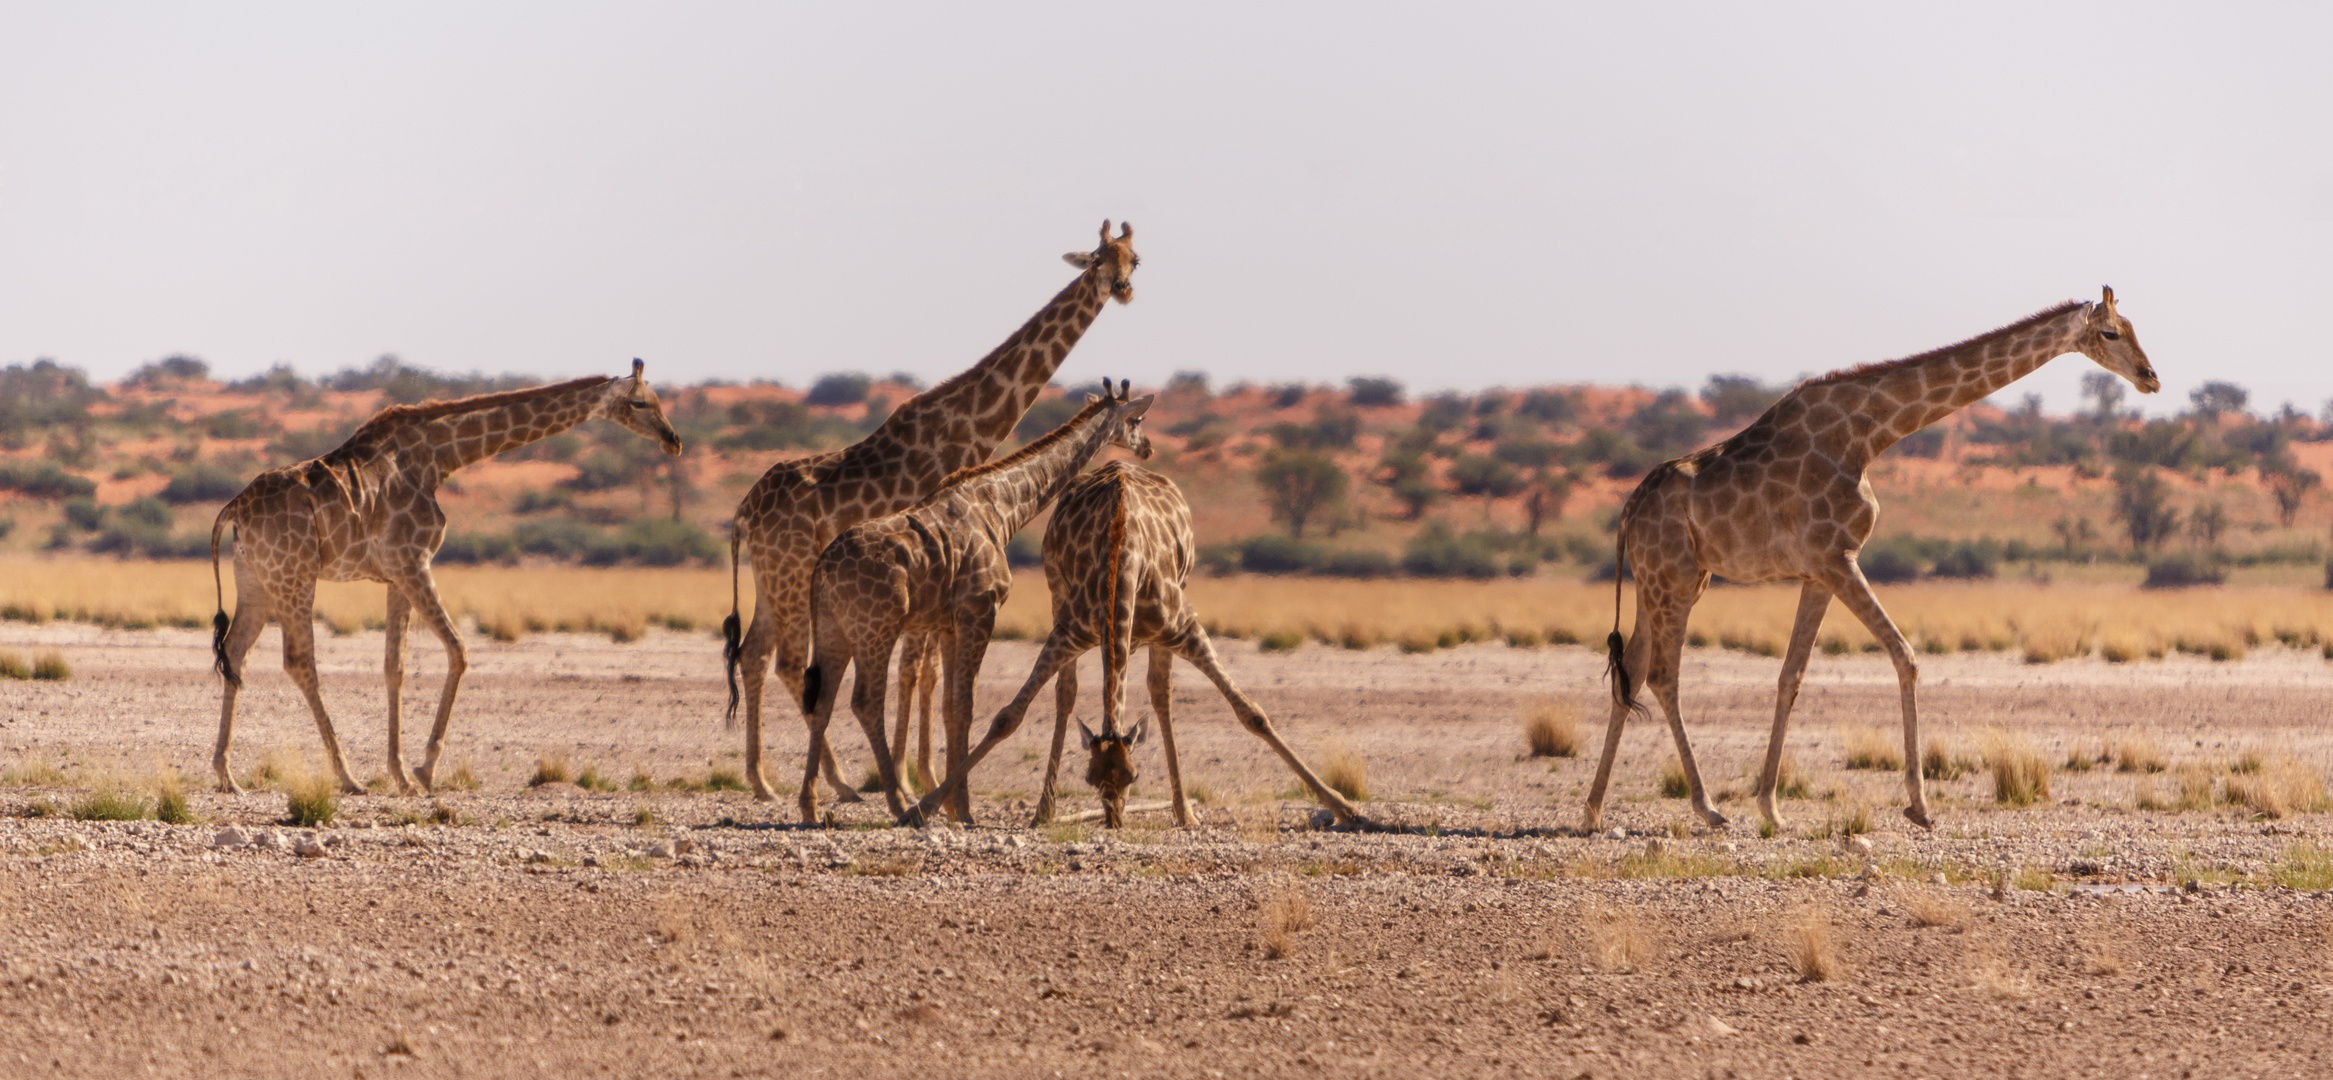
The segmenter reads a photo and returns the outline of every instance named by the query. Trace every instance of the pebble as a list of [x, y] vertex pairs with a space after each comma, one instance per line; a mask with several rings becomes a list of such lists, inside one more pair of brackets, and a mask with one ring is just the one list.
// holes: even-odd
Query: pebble
[[551, 862], [553, 857], [550, 853], [539, 850], [531, 850], [523, 853], [524, 862], [528, 864], [542, 864]]
[[293, 853], [302, 858], [321, 858], [327, 853], [324, 844], [311, 835], [298, 840], [293, 848]]
[[661, 860], [670, 859], [674, 856], [674, 848], [672, 844], [660, 841], [647, 849], [646, 854], [648, 858]]
[[280, 850], [285, 847], [285, 841], [280, 832], [272, 829], [260, 831], [251, 841], [252, 845], [260, 849], [271, 851]]
[[212, 846], [220, 848], [235, 848], [244, 846], [250, 842], [250, 838], [239, 828], [230, 826], [217, 833], [212, 840]]
[[1861, 835], [1855, 835], [1848, 838], [1845, 845], [1850, 852], [1862, 855], [1869, 855], [1876, 847], [1869, 837]]

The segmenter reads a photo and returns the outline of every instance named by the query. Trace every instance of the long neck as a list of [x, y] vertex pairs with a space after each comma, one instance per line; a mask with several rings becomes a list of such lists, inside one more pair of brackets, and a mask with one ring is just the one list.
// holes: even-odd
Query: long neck
[[1914, 360], [1803, 388], [1809, 412], [1829, 404], [1847, 414], [1846, 436], [1840, 448], [1844, 461], [1859, 469], [1899, 440], [2005, 388], [2060, 355], [2074, 351], [2089, 308], [2079, 305]]
[[429, 421], [430, 440], [440, 475], [448, 474], [486, 458], [512, 450], [569, 429], [589, 418], [598, 400], [608, 392], [604, 384], [579, 387], [563, 393], [449, 415]]
[[1106, 443], [1108, 409], [1096, 409], [1061, 438], [966, 479], [947, 491], [945, 495], [985, 509], [1001, 521], [1003, 537], [1017, 533], [1062, 494]]
[[1064, 288], [1005, 341], [971, 368], [906, 402], [859, 445], [934, 484], [954, 470], [986, 461], [997, 445], [1009, 435], [1100, 312], [1107, 296], [1098, 271], [1088, 270]]

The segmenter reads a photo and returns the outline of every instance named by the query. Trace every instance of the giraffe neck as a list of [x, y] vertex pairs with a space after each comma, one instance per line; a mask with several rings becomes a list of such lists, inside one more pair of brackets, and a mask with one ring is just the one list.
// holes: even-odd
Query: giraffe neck
[[1850, 419], [1846, 458], [1858, 469], [1899, 440], [2005, 388], [2056, 357], [2075, 350], [2089, 311], [2088, 304], [2077, 304], [1927, 355], [1811, 386], [1810, 409], [1825, 401], [1840, 407]]
[[480, 460], [530, 444], [574, 427], [592, 416], [596, 406], [609, 391], [607, 383], [596, 383], [553, 395], [434, 418], [428, 424], [429, 439], [439, 475], [447, 475]]
[[928, 466], [931, 485], [955, 470], [983, 462], [1016, 426], [1098, 314], [1108, 295], [1098, 270], [1089, 270], [1074, 280], [993, 351], [968, 370], [907, 401], [859, 445], [869, 453], [906, 467]]
[[1058, 438], [1044, 439], [993, 465], [979, 470], [947, 489], [945, 497], [956, 499], [994, 517], [1000, 528], [999, 537], [1009, 539], [1055, 501], [1107, 442], [1109, 406], [1097, 402], [1071, 421]]

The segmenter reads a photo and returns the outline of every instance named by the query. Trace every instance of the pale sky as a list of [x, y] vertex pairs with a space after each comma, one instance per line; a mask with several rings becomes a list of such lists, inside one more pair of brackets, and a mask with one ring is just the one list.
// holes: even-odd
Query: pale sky
[[[1929, 349], [2111, 284], [2167, 384], [2149, 411], [2170, 412], [2206, 377], [2244, 383], [2261, 412], [2288, 398], [2315, 413], [2333, 393], [2320, 317], [2333, 276], [2333, 9], [2320, 5], [1627, 5], [427, 4], [42, 4], [0, 2], [0, 365], [50, 357], [107, 379], [181, 351], [232, 377], [285, 361], [312, 375], [392, 354], [434, 368], [572, 377], [647, 359], [651, 378], [805, 381], [833, 369], [943, 377], [978, 359], [1074, 275], [1058, 254], [1090, 246], [1101, 218], [1131, 219], [1143, 260], [1134, 305], [1109, 309], [1061, 371], [1068, 383], [1206, 369], [1220, 384], [1391, 374], [1418, 390], [1583, 381], [1696, 386], [1720, 371], [1778, 379]], [[2068, 356], [2019, 386], [2067, 410], [2087, 361]]]

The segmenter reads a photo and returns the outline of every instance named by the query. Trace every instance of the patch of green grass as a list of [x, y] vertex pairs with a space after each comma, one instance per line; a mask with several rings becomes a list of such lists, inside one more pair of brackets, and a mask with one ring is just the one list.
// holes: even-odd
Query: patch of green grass
[[538, 757], [534, 773], [527, 783], [531, 787], [554, 783], [568, 783], [574, 779], [574, 770], [566, 752], [562, 750]]
[[636, 765], [627, 786], [628, 790], [635, 792], [644, 792], [653, 791], [655, 787], [655, 781], [651, 773], [643, 766]]
[[134, 821], [144, 819], [148, 814], [143, 798], [112, 783], [102, 783], [74, 802], [71, 813], [76, 820], [89, 821]]
[[642, 806], [636, 809], [633, 819], [633, 825], [637, 828], [651, 828], [660, 823], [660, 819], [651, 807]]
[[1283, 630], [1266, 632], [1258, 636], [1259, 651], [1270, 652], [1295, 650], [1305, 642], [1304, 634]]
[[1828, 853], [1770, 862], [1764, 869], [1761, 876], [1777, 880], [1836, 877], [1848, 872], [1846, 864]]
[[66, 782], [65, 775], [44, 756], [24, 763], [0, 776], [0, 782], [16, 787], [52, 787], [63, 786]]
[[32, 678], [32, 668], [25, 660], [21, 653], [11, 650], [0, 650], [0, 678], [19, 680], [28, 680]]
[[2048, 871], [2039, 867], [2025, 866], [2018, 869], [2013, 879], [2014, 886], [2021, 890], [2047, 893], [2056, 891], [2056, 877]]
[[174, 776], [166, 776], [158, 783], [155, 817], [166, 824], [179, 825], [189, 825], [197, 823], [197, 819], [190, 810], [183, 784]]
[[594, 764], [583, 768], [576, 778], [577, 785], [586, 790], [611, 792], [617, 790], [618, 786], [614, 780], [603, 776]]
[[739, 769], [723, 767], [709, 769], [705, 783], [705, 789], [709, 791], [746, 791], [747, 786]]
[[339, 809], [336, 780], [327, 774], [310, 774], [288, 780], [283, 786], [287, 801], [288, 823], [298, 827], [312, 827], [327, 826], [333, 822]]
[[1088, 838], [1088, 831], [1083, 823], [1057, 823], [1047, 827], [1046, 836], [1049, 843], [1058, 844], [1082, 843]]
[[1659, 776], [1659, 792], [1662, 797], [1676, 799], [1686, 798], [1690, 793], [1690, 785], [1680, 760], [1672, 755], [1665, 763]]
[[22, 815], [29, 818], [43, 818], [56, 816], [63, 811], [51, 800], [44, 797], [33, 800], [28, 804]]
[[2269, 872], [2276, 883], [2296, 890], [2318, 892], [2333, 890], [2333, 850], [2317, 843], [2303, 842], [2288, 847], [2278, 865]]

